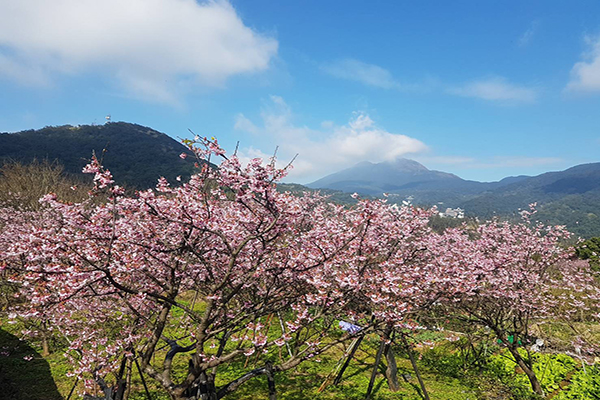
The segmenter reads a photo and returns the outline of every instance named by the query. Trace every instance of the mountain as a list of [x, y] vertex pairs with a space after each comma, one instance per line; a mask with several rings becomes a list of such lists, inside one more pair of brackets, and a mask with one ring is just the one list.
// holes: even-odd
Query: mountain
[[327, 176], [307, 185], [311, 188], [318, 188], [340, 190], [340, 191], [378, 196], [387, 193], [395, 197], [405, 198], [410, 196], [415, 204], [436, 204], [441, 202], [446, 206], [454, 207], [480, 193], [526, 179], [526, 177], [510, 177], [498, 182], [487, 183], [465, 180], [453, 174], [432, 170], [413, 160], [401, 158], [394, 161], [388, 161], [379, 163], [361, 162], [352, 167]]
[[[177, 176], [189, 177], [194, 170], [194, 156], [188, 148], [165, 134], [144, 126], [122, 122], [113, 122], [102, 125], [61, 126], [47, 127], [37, 130], [30, 130], [13, 133], [0, 133], [0, 165], [9, 160], [27, 163], [35, 159], [52, 161], [56, 160], [65, 167], [65, 172], [82, 178], [81, 171], [91, 157], [93, 151], [102, 160], [102, 164], [111, 171], [117, 182], [135, 188], [146, 188], [155, 186], [159, 177], [163, 176], [173, 182]], [[184, 160], [178, 156], [183, 152], [191, 156]]]
[[576, 166], [563, 171], [549, 172], [501, 187], [468, 200], [460, 205], [468, 215], [478, 216], [484, 218], [488, 218], [494, 215], [505, 216], [514, 215], [520, 209], [526, 209], [530, 203], [538, 203], [535, 218], [546, 223], [566, 225], [572, 232], [583, 237], [600, 236], [600, 163], [591, 163]]
[[600, 236], [600, 163], [583, 164], [561, 171], [545, 173], [534, 177], [524, 176], [508, 177], [496, 182], [478, 182], [465, 180], [455, 175], [439, 171], [430, 170], [413, 160], [401, 159], [393, 162], [374, 163], [362, 162], [350, 168], [327, 176], [308, 185], [311, 188], [326, 188], [350, 193], [355, 192], [377, 196], [388, 193], [390, 200], [398, 202], [410, 198], [414, 204], [429, 206], [436, 205], [443, 209], [447, 207], [461, 207], [467, 216], [487, 219], [496, 216], [507, 218], [518, 218], [520, 210], [527, 209], [530, 203], [538, 203], [535, 218], [546, 223], [566, 225], [573, 233], [583, 237]]
[[563, 171], [545, 173], [506, 185], [462, 203], [465, 208], [478, 215], [488, 217], [495, 213], [503, 214], [527, 207], [531, 203], [535, 202], [543, 204], [559, 200], [572, 195], [600, 196], [600, 163], [591, 163], [576, 166]]
[[413, 188], [430, 184], [435, 182], [441, 185], [448, 185], [463, 180], [455, 175], [442, 172], [429, 170], [421, 164], [415, 161], [402, 158], [395, 161], [378, 163], [364, 162], [359, 163], [352, 167], [327, 176], [306, 186], [313, 188], [326, 188], [340, 190], [348, 192], [358, 192], [364, 194], [379, 195], [384, 192], [393, 192], [409, 186]]

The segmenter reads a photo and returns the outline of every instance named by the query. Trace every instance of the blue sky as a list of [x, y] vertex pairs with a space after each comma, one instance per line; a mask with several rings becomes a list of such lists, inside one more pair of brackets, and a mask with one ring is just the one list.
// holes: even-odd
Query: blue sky
[[0, 131], [9, 132], [52, 125], [102, 123], [108, 113], [116, 121], [135, 122], [167, 133], [176, 138], [189, 137], [188, 128], [205, 136], [216, 136], [226, 149], [233, 150], [239, 140], [242, 157], [270, 156], [277, 145], [282, 165], [299, 153], [288, 180], [305, 183], [363, 160], [378, 162], [403, 157], [417, 160], [430, 168], [451, 172], [467, 179], [489, 181], [520, 174], [532, 175], [599, 160], [600, 145], [600, 1], [354, 1], [270, 0], [197, 2], [193, 0], [0, 0]]

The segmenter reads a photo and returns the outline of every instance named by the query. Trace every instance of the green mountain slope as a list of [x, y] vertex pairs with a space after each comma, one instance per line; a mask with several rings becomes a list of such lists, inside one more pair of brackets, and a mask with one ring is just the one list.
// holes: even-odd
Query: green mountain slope
[[412, 160], [400, 159], [394, 162], [386, 162], [377, 164], [362, 162], [352, 167], [327, 176], [307, 186], [314, 188], [323, 187], [344, 192], [368, 193], [378, 197], [384, 192], [389, 192], [389, 201], [400, 202], [408, 198], [415, 204], [425, 206], [438, 205], [442, 210], [448, 207], [459, 207], [465, 210], [467, 216], [489, 219], [494, 216], [505, 218], [520, 218], [519, 211], [525, 209], [532, 203], [538, 203], [536, 218], [547, 223], [565, 225], [573, 232], [583, 237], [600, 236], [600, 163], [585, 164], [576, 166], [563, 171], [551, 172], [532, 177], [522, 176], [506, 178], [498, 182], [477, 182], [464, 180], [454, 175], [438, 171], [429, 170], [424, 166]]
[[117, 182], [135, 188], [147, 188], [155, 185], [159, 177], [163, 176], [173, 182], [177, 176], [188, 177], [194, 170], [194, 157], [188, 157], [185, 161], [178, 156], [183, 152], [191, 153], [185, 146], [165, 134], [144, 126], [122, 122], [115, 122], [96, 126], [84, 125], [75, 127], [69, 125], [43, 128], [39, 130], [30, 130], [13, 133], [0, 133], [0, 164], [10, 160], [27, 163], [35, 159], [52, 161], [56, 160], [65, 167], [65, 172], [74, 175], [81, 176], [81, 170], [91, 157], [93, 151], [102, 161], [103, 165], [112, 172]]
[[538, 203], [536, 218], [547, 223], [565, 225], [573, 232], [583, 237], [600, 236], [600, 163], [591, 163], [576, 166], [563, 171], [546, 173], [490, 191], [460, 204], [467, 214], [487, 218], [494, 215], [505, 216], [516, 215], [519, 209], [526, 209], [530, 203]]

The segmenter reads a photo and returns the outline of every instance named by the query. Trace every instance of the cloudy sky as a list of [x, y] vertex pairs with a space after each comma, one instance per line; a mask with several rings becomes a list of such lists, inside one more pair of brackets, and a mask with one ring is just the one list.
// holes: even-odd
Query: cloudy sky
[[243, 157], [269, 157], [277, 147], [282, 166], [298, 153], [289, 181], [305, 183], [364, 160], [378, 162], [403, 157], [418, 160], [428, 167], [455, 173], [463, 178], [490, 181], [508, 176], [564, 169], [577, 164], [600, 161], [600, 1], [547, 1], [408, 1], [298, 0], [206, 1], [184, 0], [0, 0], [0, 133], [53, 125], [103, 123], [107, 113], [116, 121], [135, 122], [167, 133], [175, 138], [189, 137], [188, 128], [201, 135], [216, 136], [226, 149], [233, 150], [239, 140]]

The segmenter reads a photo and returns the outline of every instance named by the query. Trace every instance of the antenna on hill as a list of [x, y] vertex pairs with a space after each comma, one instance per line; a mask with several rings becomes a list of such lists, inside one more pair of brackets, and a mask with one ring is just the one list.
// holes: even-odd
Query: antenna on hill
[[105, 118], [106, 122], [104, 123], [110, 123], [111, 121], [111, 116], [109, 113]]

